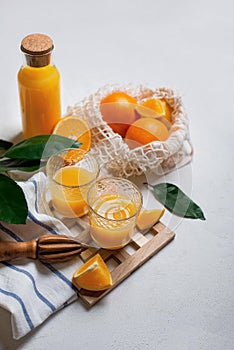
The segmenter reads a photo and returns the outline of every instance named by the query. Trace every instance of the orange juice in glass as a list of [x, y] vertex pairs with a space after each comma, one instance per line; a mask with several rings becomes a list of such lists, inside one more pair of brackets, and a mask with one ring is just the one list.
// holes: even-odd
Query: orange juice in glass
[[31, 34], [23, 39], [21, 45], [21, 49], [24, 55], [24, 63], [18, 73], [18, 83], [20, 99], [21, 112], [24, 138], [26, 138], [41, 134], [50, 134], [61, 116], [60, 95], [60, 75], [58, 69], [52, 64], [51, 59], [53, 44], [52, 40], [47, 36], [43, 34]]
[[99, 167], [95, 158], [85, 151], [80, 149], [66, 149], [54, 155], [48, 160], [46, 168], [49, 188], [53, 205], [56, 211], [65, 217], [71, 218], [76, 217], [80, 217], [88, 213], [87, 196], [87, 192], [92, 183], [96, 180], [99, 174]]
[[142, 195], [136, 186], [131, 182], [122, 178], [110, 177], [96, 181], [90, 188], [88, 192], [89, 218], [90, 218], [90, 231], [92, 238], [96, 244], [103, 248], [110, 249], [119, 249], [128, 243], [133, 235], [137, 217], [142, 206]]

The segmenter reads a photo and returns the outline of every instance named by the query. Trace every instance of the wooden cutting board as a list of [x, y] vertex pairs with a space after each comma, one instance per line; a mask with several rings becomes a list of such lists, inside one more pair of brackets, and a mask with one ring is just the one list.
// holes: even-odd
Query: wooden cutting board
[[110, 292], [133, 272], [141, 266], [154, 255], [156, 254], [170, 242], [174, 239], [175, 233], [168, 229], [165, 225], [159, 222], [145, 235], [139, 231], [137, 231], [128, 245], [118, 250], [110, 250], [94, 248], [88, 249], [81, 253], [81, 258], [84, 262], [88, 260], [97, 253], [101, 255], [109, 268], [109, 261], [114, 267], [111, 272], [113, 282], [113, 286], [106, 291], [98, 292], [91, 292], [83, 289], [79, 290], [78, 295], [88, 307], [92, 306]]
[[[87, 307], [91, 307], [109, 293], [132, 273], [142, 265], [174, 239], [175, 233], [162, 223], [160, 221], [147, 232], [140, 232], [136, 227], [134, 236], [132, 238], [131, 242], [121, 249], [115, 250], [110, 250], [92, 247], [86, 250], [80, 254], [80, 258], [85, 262], [98, 253], [102, 256], [103, 260], [105, 261], [111, 272], [113, 283], [112, 287], [105, 291], [97, 292], [81, 289], [78, 291], [78, 295]], [[88, 216], [72, 219], [58, 217], [68, 228], [73, 236], [77, 238], [80, 242], [86, 243], [90, 245], [94, 244], [89, 233], [89, 223]], [[56, 217], [51, 201], [49, 205], [51, 212]]]

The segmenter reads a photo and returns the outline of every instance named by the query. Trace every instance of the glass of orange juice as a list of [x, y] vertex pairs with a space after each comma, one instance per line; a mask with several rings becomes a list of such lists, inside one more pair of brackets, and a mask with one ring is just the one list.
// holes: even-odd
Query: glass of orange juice
[[46, 166], [46, 170], [49, 188], [54, 209], [60, 214], [69, 218], [80, 217], [88, 213], [87, 194], [89, 188], [97, 178], [99, 174], [99, 166], [95, 158], [90, 153], [80, 149], [71, 149], [66, 149], [59, 152], [50, 157]]
[[108, 177], [95, 181], [88, 191], [87, 199], [89, 208], [90, 232], [92, 238], [96, 244], [103, 248], [110, 249], [119, 249], [128, 243], [133, 235], [137, 217], [142, 207], [142, 194], [134, 184], [130, 181], [122, 178], [114, 177]]

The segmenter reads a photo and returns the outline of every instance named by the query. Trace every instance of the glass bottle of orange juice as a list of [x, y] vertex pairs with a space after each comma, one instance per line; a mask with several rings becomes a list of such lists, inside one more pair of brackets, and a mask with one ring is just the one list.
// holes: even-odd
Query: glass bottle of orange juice
[[58, 70], [52, 62], [52, 52], [54, 47], [52, 39], [46, 35], [42, 34], [30, 34], [23, 39], [21, 43], [21, 51], [23, 52], [24, 62], [18, 73], [18, 81], [22, 119], [23, 133], [24, 137], [26, 138], [41, 134], [50, 134], [61, 116], [60, 93], [60, 75]]

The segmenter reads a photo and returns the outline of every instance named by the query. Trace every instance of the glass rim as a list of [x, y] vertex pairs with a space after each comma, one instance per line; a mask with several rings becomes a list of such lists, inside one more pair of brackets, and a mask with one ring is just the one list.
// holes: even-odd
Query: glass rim
[[[93, 155], [87, 153], [89, 153], [90, 152], [80, 149], [84, 152], [85, 156], [81, 160], [85, 159], [86, 155], [88, 154], [88, 157], [91, 157], [97, 165], [97, 170], [94, 179], [84, 184], [80, 185], [64, 185], [57, 181], [52, 177], [47, 175], [48, 178], [57, 185], [58, 185], [64, 188], [71, 188], [75, 189], [82, 188], [91, 184], [94, 182], [95, 182], [99, 175], [100, 171], [100, 167], [96, 159]], [[47, 172], [47, 167], [52, 158], [55, 156], [61, 155], [63, 153], [70, 150], [79, 150], [79, 148], [76, 148], [72, 147], [70, 148], [66, 148], [55, 153], [48, 159], [46, 166], [46, 174]], [[74, 165], [69, 165], [72, 167], [77, 167]], [[62, 167], [58, 169], [57, 170], [57, 171], [62, 168]], [[67, 166], [69, 166], [68, 164]]]
[[[95, 182], [89, 189], [87, 195], [87, 201], [88, 207], [94, 214], [103, 219], [114, 222], [120, 222], [129, 220], [134, 217], [137, 216], [141, 209], [143, 204], [143, 196], [139, 189], [134, 183], [127, 179], [119, 177], [104, 177], [100, 179], [95, 181]], [[111, 218], [107, 218], [100, 214], [95, 211], [90, 204], [90, 193], [94, 185], [101, 182], [102, 180], [112, 179], [124, 181], [129, 183], [136, 191], [139, 195], [140, 199], [140, 203], [139, 207], [135, 212], [135, 213], [128, 217], [129, 218], [117, 219]]]

